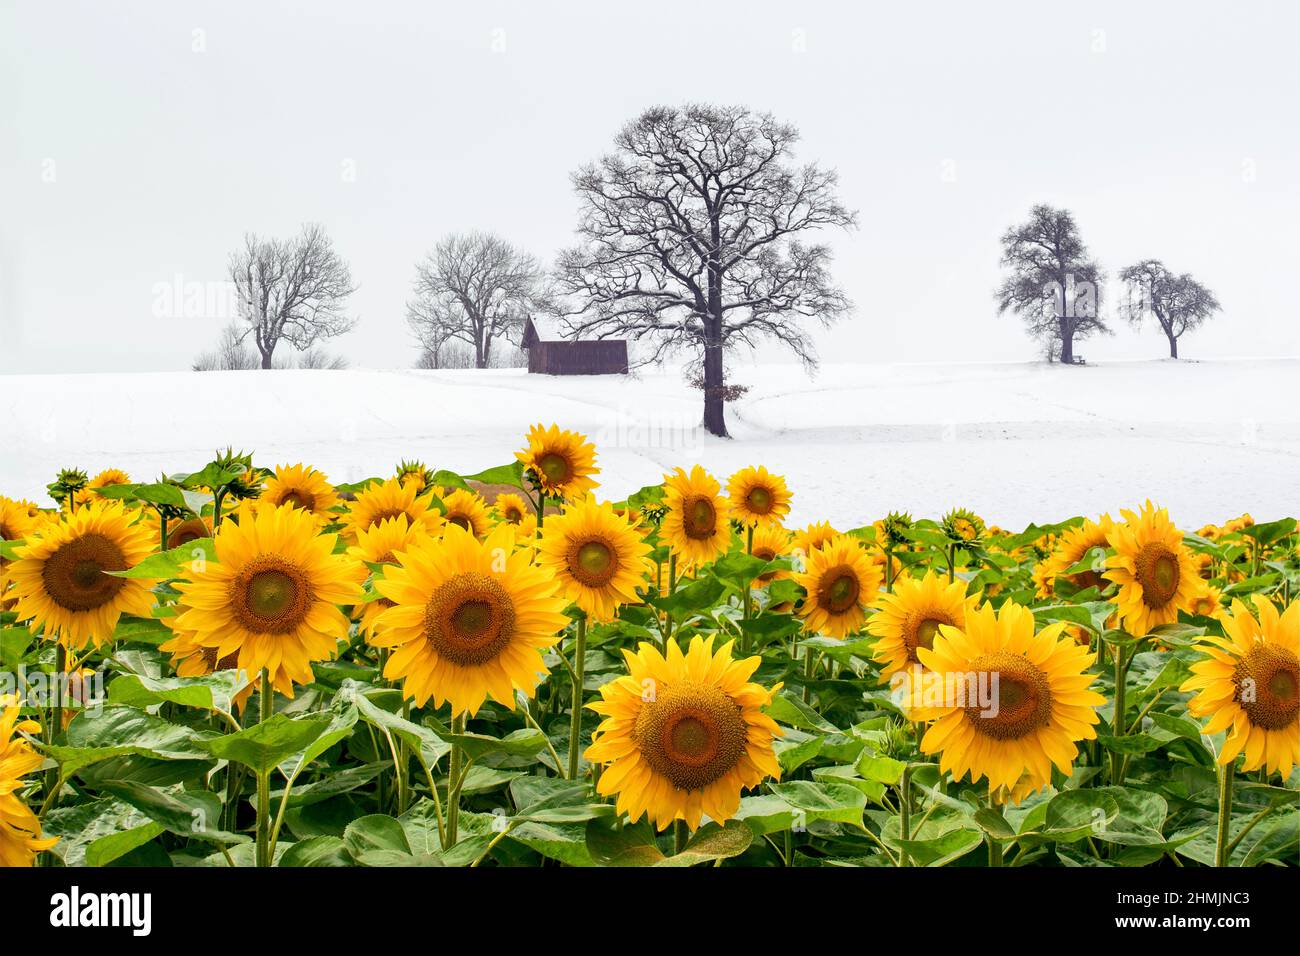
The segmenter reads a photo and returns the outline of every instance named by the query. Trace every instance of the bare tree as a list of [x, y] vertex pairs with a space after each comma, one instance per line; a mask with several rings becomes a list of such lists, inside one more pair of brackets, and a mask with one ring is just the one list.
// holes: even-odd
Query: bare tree
[[1007, 231], [1002, 238], [1003, 253], [1001, 264], [1012, 270], [996, 293], [1000, 314], [1010, 311], [1022, 316], [1031, 335], [1045, 341], [1048, 355], [1056, 354], [1064, 365], [1075, 363], [1074, 343], [1097, 332], [1110, 333], [1109, 328], [1100, 314], [1102, 273], [1097, 263], [1090, 258], [1070, 211], [1041, 204], [1033, 207], [1028, 221]]
[[237, 323], [232, 323], [224, 328], [216, 348], [200, 354], [192, 364], [193, 371], [238, 370], [251, 370], [259, 367], [258, 357], [242, 342], [246, 331], [241, 329]]
[[1156, 320], [1168, 340], [1171, 358], [1178, 359], [1178, 340], [1187, 331], [1198, 327], [1220, 309], [1220, 304], [1211, 291], [1197, 282], [1187, 272], [1176, 276], [1158, 259], [1146, 259], [1121, 271], [1120, 278], [1126, 285], [1127, 297], [1121, 309], [1134, 325], [1139, 325], [1149, 316]]
[[300, 369], [331, 370], [344, 370], [350, 367], [349, 361], [343, 356], [327, 352], [323, 349], [313, 346], [300, 354], [297, 358], [296, 367]]
[[[450, 369], [469, 369], [478, 367], [473, 350], [462, 342], [450, 341], [443, 344], [436, 353], [429, 349], [422, 347], [414, 368], [425, 370]], [[508, 348], [497, 347], [492, 351], [488, 367], [495, 369], [517, 368], [526, 367], [527, 363], [526, 353], [518, 347], [512, 346]]]
[[615, 140], [615, 150], [571, 177], [582, 204], [578, 232], [584, 243], [562, 253], [556, 268], [556, 292], [578, 304], [566, 313], [571, 330], [598, 338], [625, 337], [654, 345], [641, 362], [658, 362], [677, 350], [691, 354], [704, 387], [704, 426], [714, 435], [727, 435], [724, 408], [727, 387], [724, 354], [734, 348], [773, 339], [793, 351], [810, 370], [816, 366], [815, 348], [798, 320], [811, 317], [826, 325], [851, 311], [849, 300], [830, 280], [828, 247], [801, 242], [802, 235], [823, 226], [852, 227], [857, 217], [835, 198], [836, 174], [812, 164], [795, 167], [787, 162], [799, 135], [794, 127], [742, 107], [687, 106], [683, 108], [654, 107], [624, 127]]
[[344, 313], [345, 302], [354, 290], [348, 265], [337, 254], [322, 226], [308, 223], [297, 237], [288, 240], [260, 239], [252, 234], [246, 235], [244, 248], [230, 256], [230, 273], [237, 290], [242, 316], [249, 326], [244, 335], [251, 333], [264, 369], [272, 368], [274, 351], [282, 341], [303, 352], [318, 342], [348, 332], [356, 323]]
[[475, 368], [491, 367], [493, 345], [502, 339], [518, 343], [529, 310], [541, 307], [540, 288], [543, 275], [535, 259], [498, 236], [487, 233], [454, 234], [442, 239], [417, 267], [414, 298], [407, 305], [407, 322], [419, 341], [423, 353], [431, 354], [435, 363], [447, 342], [460, 341], [473, 348]]

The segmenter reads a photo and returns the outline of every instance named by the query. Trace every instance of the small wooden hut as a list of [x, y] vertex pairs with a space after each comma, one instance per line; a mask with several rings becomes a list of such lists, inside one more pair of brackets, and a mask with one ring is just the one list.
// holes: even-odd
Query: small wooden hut
[[522, 346], [528, 352], [528, 369], [530, 373], [567, 375], [628, 374], [628, 350], [626, 340], [579, 340], [566, 335], [553, 320], [531, 316], [526, 323]]

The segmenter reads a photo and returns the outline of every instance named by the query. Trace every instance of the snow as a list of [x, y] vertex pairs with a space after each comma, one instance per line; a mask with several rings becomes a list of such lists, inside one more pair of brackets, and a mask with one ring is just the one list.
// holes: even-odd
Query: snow
[[553, 422], [584, 433], [597, 443], [603, 496], [614, 499], [660, 479], [666, 470], [699, 462], [722, 480], [739, 467], [760, 463], [785, 476], [795, 494], [791, 524], [827, 519], [842, 529], [861, 525], [893, 509], [931, 517], [960, 504], [1007, 528], [1134, 506], [1148, 497], [1168, 507], [1175, 521], [1188, 530], [1248, 511], [1260, 520], [1295, 514], [1300, 475], [1300, 406], [1293, 400], [1300, 359], [1114, 363], [1073, 369], [1039, 364], [828, 365], [811, 381], [795, 366], [754, 366], [738, 375], [752, 390], [727, 411], [733, 440], [712, 438], [699, 429], [701, 397], [672, 370], [631, 376], [551, 377], [516, 371], [291, 371], [7, 376], [0, 380], [0, 493], [46, 502], [44, 486], [61, 466], [125, 468], [136, 480], [200, 468], [218, 447], [255, 450], [260, 465], [309, 461], [340, 483], [391, 472], [399, 459], [417, 457], [432, 466], [470, 473], [511, 460], [529, 424]]

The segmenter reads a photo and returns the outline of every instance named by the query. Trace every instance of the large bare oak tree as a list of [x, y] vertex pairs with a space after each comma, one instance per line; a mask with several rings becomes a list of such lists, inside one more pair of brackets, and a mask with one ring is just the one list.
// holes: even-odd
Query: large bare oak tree
[[414, 298], [407, 303], [407, 321], [425, 353], [437, 359], [446, 343], [459, 340], [473, 348], [476, 368], [490, 367], [493, 345], [503, 339], [518, 343], [529, 309], [539, 308], [543, 274], [535, 259], [494, 234], [476, 232], [445, 237], [417, 266]]
[[1041, 204], [1033, 207], [1027, 222], [1009, 229], [1002, 237], [1003, 256], [1001, 263], [1011, 271], [996, 293], [1000, 314], [1010, 311], [1019, 315], [1025, 322], [1030, 334], [1048, 344], [1049, 356], [1057, 354], [1063, 364], [1075, 363], [1074, 342], [1098, 332], [1110, 332], [1100, 313], [1102, 273], [1097, 263], [1090, 258], [1070, 211]]
[[321, 341], [348, 332], [356, 323], [344, 311], [347, 299], [354, 290], [348, 265], [336, 252], [322, 225], [306, 224], [297, 237], [285, 240], [246, 235], [244, 247], [230, 257], [229, 272], [237, 290], [242, 319], [248, 326], [243, 335], [251, 335], [260, 356], [262, 369], [272, 369], [275, 349], [282, 341], [303, 352]]
[[1159, 259], [1147, 259], [1121, 270], [1120, 278], [1126, 285], [1127, 296], [1121, 308], [1134, 325], [1139, 325], [1148, 317], [1154, 318], [1168, 340], [1171, 358], [1178, 359], [1178, 341], [1185, 332], [1198, 327], [1220, 309], [1220, 304], [1212, 292], [1192, 278], [1191, 274], [1173, 274]]
[[622, 129], [615, 139], [615, 150], [572, 176], [581, 204], [578, 245], [561, 253], [556, 270], [556, 292], [571, 303], [567, 324], [577, 333], [597, 338], [624, 337], [653, 345], [643, 362], [658, 362], [672, 352], [688, 352], [703, 378], [705, 428], [714, 435], [725, 435], [726, 351], [771, 339], [791, 349], [809, 368], [816, 366], [815, 350], [800, 320], [811, 318], [827, 324], [850, 311], [850, 301], [830, 282], [828, 247], [802, 241], [805, 235], [823, 226], [852, 227], [857, 217], [835, 198], [836, 174], [812, 164], [795, 166], [788, 162], [799, 132], [769, 115], [734, 106], [689, 105], [683, 108], [652, 107]]

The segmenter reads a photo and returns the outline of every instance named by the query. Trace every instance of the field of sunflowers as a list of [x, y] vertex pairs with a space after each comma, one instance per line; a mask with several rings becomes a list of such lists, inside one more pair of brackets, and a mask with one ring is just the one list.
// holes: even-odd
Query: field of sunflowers
[[230, 449], [195, 470], [140, 482], [119, 471], [63, 470], [49, 486], [50, 505], [0, 497], [0, 862], [7, 866], [662, 866], [867, 867], [1295, 866], [1300, 848], [1300, 567], [1296, 521], [1239, 519], [1189, 532], [1153, 503], [1007, 532], [960, 508], [935, 518], [893, 513], [850, 529], [784, 527], [794, 489], [762, 466], [723, 477], [683, 467], [618, 502], [601, 497], [597, 451], [581, 434], [536, 425], [510, 463], [468, 476], [404, 460], [386, 477], [338, 486], [304, 463], [268, 468]]

